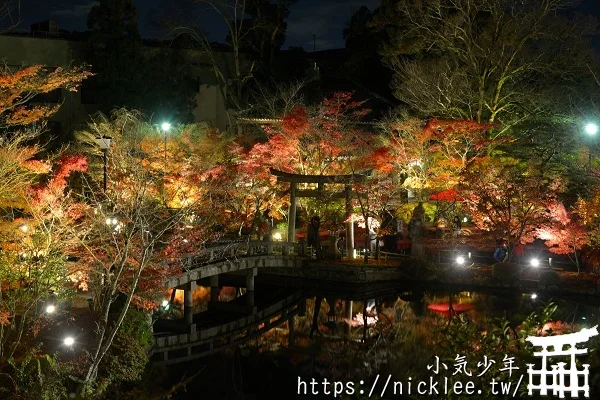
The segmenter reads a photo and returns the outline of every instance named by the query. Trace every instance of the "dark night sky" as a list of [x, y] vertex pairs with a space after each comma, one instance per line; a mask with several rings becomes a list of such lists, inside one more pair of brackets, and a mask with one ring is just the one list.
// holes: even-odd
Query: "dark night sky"
[[[291, 46], [301, 46], [308, 51], [312, 51], [313, 43], [313, 34], [316, 35], [316, 49], [320, 50], [344, 47], [342, 31], [353, 12], [364, 4], [372, 10], [379, 5], [380, 0], [298, 0], [296, 4], [292, 6], [288, 23], [287, 38], [284, 48]], [[87, 12], [96, 2], [92, 0], [22, 0], [22, 13], [23, 23], [20, 29], [28, 30], [31, 23], [39, 20], [52, 19], [58, 20], [61, 29], [82, 31], [86, 29]], [[172, 8], [175, 1], [171, 0], [134, 0], [140, 14], [139, 23], [141, 32], [144, 37], [160, 38], [164, 33], [155, 25], [168, 7]], [[212, 41], [223, 41], [225, 37], [225, 29], [216, 18], [204, 18], [203, 24], [210, 33]], [[579, 9], [585, 13], [591, 13], [600, 19], [600, 0], [584, 0]]]

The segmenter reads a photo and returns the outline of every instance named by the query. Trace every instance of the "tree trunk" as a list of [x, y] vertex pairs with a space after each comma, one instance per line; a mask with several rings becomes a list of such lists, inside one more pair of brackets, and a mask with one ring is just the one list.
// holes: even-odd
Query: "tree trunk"
[[[369, 253], [370, 249], [370, 235], [367, 222], [366, 224], [365, 222], [365, 237], [364, 256], [364, 264], [368, 264]], [[364, 220], [367, 221], [367, 219]]]
[[[80, 389], [80, 395], [84, 397], [91, 385], [96, 380], [99, 366], [100, 363], [108, 351], [125, 317], [130, 305], [134, 293], [139, 281], [142, 272], [147, 262], [147, 253], [148, 249], [146, 248], [138, 269], [135, 275], [123, 307], [117, 319], [106, 337], [108, 322], [108, 317], [110, 309], [112, 296], [107, 299], [103, 311], [103, 327], [97, 338], [96, 353], [92, 360]], [[111, 294], [115, 295], [117, 291], [116, 283], [118, 282], [118, 276], [115, 277]], [[121, 270], [126, 266], [123, 263]]]

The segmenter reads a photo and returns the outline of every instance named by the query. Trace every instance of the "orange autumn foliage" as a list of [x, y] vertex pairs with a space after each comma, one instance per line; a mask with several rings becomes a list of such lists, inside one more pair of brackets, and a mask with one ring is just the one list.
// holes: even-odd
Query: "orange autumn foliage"
[[57, 111], [60, 105], [31, 105], [30, 101], [37, 95], [47, 93], [63, 88], [74, 92], [82, 81], [92, 74], [86, 66], [66, 69], [61, 67], [52, 69], [39, 65], [32, 65], [13, 72], [8, 66], [0, 67], [0, 126], [6, 127], [27, 125], [47, 118]]

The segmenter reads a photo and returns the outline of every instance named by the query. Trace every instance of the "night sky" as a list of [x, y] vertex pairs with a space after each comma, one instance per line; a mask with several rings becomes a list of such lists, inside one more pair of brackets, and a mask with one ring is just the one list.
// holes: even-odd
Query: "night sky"
[[[372, 10], [380, 4], [380, 0], [298, 0], [296, 4], [292, 6], [288, 22], [287, 39], [283, 49], [292, 46], [301, 46], [307, 51], [313, 51], [313, 34], [316, 35], [316, 49], [320, 50], [345, 47], [342, 32], [354, 11], [364, 4]], [[60, 29], [81, 31], [86, 30], [86, 21], [89, 10], [96, 2], [91, 0], [22, 0], [22, 17], [23, 21], [20, 30], [28, 30], [32, 22], [48, 19], [58, 20]], [[143, 38], [164, 38], [165, 33], [157, 24], [168, 8], [172, 8], [176, 1], [170, 0], [134, 0], [140, 14], [139, 25]], [[212, 41], [224, 41], [225, 35], [225, 27], [219, 23], [217, 18], [206, 17], [201, 23], [209, 33]], [[580, 7], [580, 11], [600, 17], [600, 0], [585, 0]]]
[[[364, 4], [372, 10], [380, 4], [380, 0], [298, 0], [296, 4], [292, 6], [288, 22], [287, 39], [284, 48], [291, 46], [301, 46], [308, 51], [313, 51], [313, 34], [316, 35], [316, 49], [320, 50], [344, 47], [344, 42], [342, 32], [354, 11]], [[60, 29], [81, 31], [86, 30], [86, 21], [89, 10], [96, 2], [89, 0], [22, 0], [22, 17], [23, 21], [20, 30], [28, 30], [32, 22], [48, 19], [58, 20]], [[158, 38], [164, 37], [164, 33], [156, 22], [160, 20], [166, 7], [170, 7], [174, 4], [174, 0], [134, 0], [140, 14], [139, 23], [141, 33], [145, 37]], [[206, 18], [203, 24], [210, 33], [211, 41], [224, 41], [226, 28], [217, 22], [218, 18]]]

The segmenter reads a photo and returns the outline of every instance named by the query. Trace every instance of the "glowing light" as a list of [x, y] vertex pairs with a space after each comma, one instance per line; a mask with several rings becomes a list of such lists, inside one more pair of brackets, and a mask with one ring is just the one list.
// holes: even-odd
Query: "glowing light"
[[167, 300], [163, 300], [162, 305], [162, 307], [166, 307], [167, 306], [169, 302]]
[[273, 235], [273, 239], [277, 241], [281, 241], [283, 238], [281, 232], [275, 232]]
[[464, 223], [467, 223], [468, 222], [468, 218], [466, 217], [464, 217], [463, 220]]
[[113, 218], [112, 220], [112, 224], [115, 225], [119, 224], [118, 223], [118, 219], [117, 218]]
[[110, 225], [112, 224], [112, 220], [111, 218], [107, 218], [105, 222], [107, 224], [105, 225]]
[[598, 131], [598, 129], [599, 129], [597, 125], [593, 123], [589, 123], [585, 126], [585, 130], [587, 134], [591, 135], [595, 135]]
[[24, 232], [24, 233], [28, 231], [29, 227], [27, 226], [29, 225], [23, 224], [18, 228], [23, 232]]
[[165, 122], [161, 124], [161, 129], [164, 131], [169, 131], [171, 127], [171, 124], [167, 122]]
[[537, 259], [532, 259], [531, 262], [530, 261], [532, 267], [538, 267], [539, 265], [539, 260]]
[[74, 338], [69, 336], [64, 339], [64, 344], [67, 346], [71, 346], [73, 345], [75, 341], [74, 342]]
[[465, 261], [464, 257], [460, 256], [456, 258], [456, 263], [459, 265], [461, 265], [465, 263]]
[[45, 311], [47, 312], [45, 313], [51, 314], [55, 312], [56, 308], [53, 304], [47, 306]]
[[531, 297], [532, 299], [536, 299], [537, 297], [537, 293], [536, 295], [535, 293], [531, 295]]

